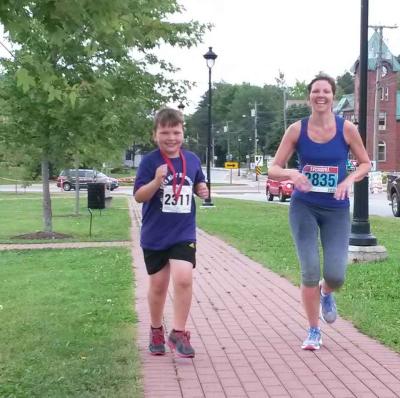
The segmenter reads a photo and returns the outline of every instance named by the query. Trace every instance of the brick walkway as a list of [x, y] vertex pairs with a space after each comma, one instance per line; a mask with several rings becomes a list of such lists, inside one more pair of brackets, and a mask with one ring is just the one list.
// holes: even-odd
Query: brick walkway
[[[319, 352], [307, 352], [300, 349], [307, 323], [301, 307], [299, 289], [240, 253], [220, 240], [198, 230], [198, 253], [194, 284], [194, 298], [188, 328], [191, 332], [191, 340], [196, 350], [196, 356], [193, 360], [177, 358], [169, 352], [163, 357], [153, 357], [147, 353], [149, 320], [146, 297], [147, 278], [138, 239], [139, 231], [139, 207], [131, 201], [134, 218], [132, 234], [136, 281], [136, 305], [139, 319], [138, 342], [143, 366], [145, 398], [244, 397], [320, 397], [355, 397], [359, 398], [376, 397], [400, 397], [400, 356], [359, 332], [348, 322], [339, 318], [333, 326], [323, 325], [323, 346]], [[171, 295], [167, 301], [165, 327], [167, 332], [172, 322]]]

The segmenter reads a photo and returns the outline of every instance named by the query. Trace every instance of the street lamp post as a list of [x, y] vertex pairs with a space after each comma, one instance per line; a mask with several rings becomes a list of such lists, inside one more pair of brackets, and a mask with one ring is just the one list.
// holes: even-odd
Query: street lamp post
[[207, 148], [207, 177], [208, 197], [203, 201], [203, 206], [211, 207], [215, 205], [211, 202], [211, 170], [210, 166], [212, 147], [211, 149], [212, 143], [212, 95], [211, 74], [211, 70], [214, 65], [217, 55], [212, 51], [212, 47], [210, 47], [207, 53], [203, 55], [206, 61], [209, 72], [209, 78], [208, 101], [208, 125]]
[[[364, 177], [364, 179], [354, 184], [354, 198], [353, 219], [351, 228], [350, 245], [357, 246], [377, 246], [377, 238], [370, 233], [370, 225], [368, 217], [369, 210], [368, 205], [368, 177]], [[367, 107], [367, 90], [368, 58], [368, 9], [369, 7], [368, 0], [361, 0], [361, 21], [360, 44], [360, 62], [359, 66], [360, 70], [359, 108], [359, 131], [365, 147], [366, 143]]]

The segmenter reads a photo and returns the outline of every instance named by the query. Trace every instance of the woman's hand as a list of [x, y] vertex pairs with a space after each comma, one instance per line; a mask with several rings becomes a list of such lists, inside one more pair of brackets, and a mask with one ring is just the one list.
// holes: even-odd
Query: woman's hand
[[347, 198], [348, 198], [350, 190], [354, 182], [355, 181], [351, 178], [348, 177], [344, 180], [338, 185], [334, 194], [334, 198], [338, 200], [343, 200]]
[[293, 170], [293, 175], [291, 176], [291, 180], [292, 180], [295, 186], [295, 188], [302, 192], [309, 192], [312, 188], [312, 186], [307, 177], [296, 170]]

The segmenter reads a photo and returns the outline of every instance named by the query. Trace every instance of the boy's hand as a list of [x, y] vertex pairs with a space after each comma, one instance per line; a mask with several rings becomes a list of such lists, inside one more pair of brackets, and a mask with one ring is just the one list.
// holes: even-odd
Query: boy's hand
[[155, 180], [161, 185], [163, 181], [167, 175], [168, 169], [167, 164], [163, 164], [156, 169], [155, 176]]
[[208, 190], [206, 183], [202, 182], [203, 183], [198, 183], [195, 187], [195, 191], [196, 195], [203, 199], [205, 199], [207, 198], [209, 193]]

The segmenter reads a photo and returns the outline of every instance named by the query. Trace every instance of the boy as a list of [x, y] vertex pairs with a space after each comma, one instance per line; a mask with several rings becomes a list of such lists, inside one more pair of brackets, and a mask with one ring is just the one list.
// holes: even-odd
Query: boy
[[163, 313], [170, 277], [172, 277], [174, 288], [173, 315], [173, 328], [168, 338], [168, 344], [171, 350], [176, 350], [178, 357], [193, 358], [196, 353], [190, 343], [190, 334], [185, 328], [192, 300], [192, 273], [195, 266], [196, 234], [194, 192], [203, 199], [208, 197], [208, 191], [200, 161], [194, 153], [181, 149], [184, 139], [182, 114], [178, 111], [170, 108], [164, 108], [157, 113], [154, 121], [153, 138], [158, 147], [143, 158], [136, 176], [134, 191], [136, 202], [143, 203], [142, 214], [141, 243], [149, 279], [148, 301], [151, 320], [149, 351], [154, 355], [165, 355], [165, 341], [162, 323]]

